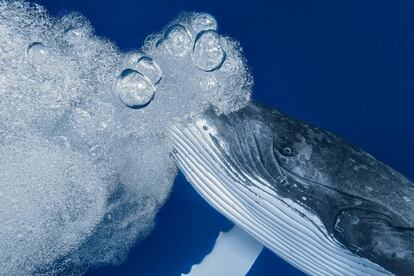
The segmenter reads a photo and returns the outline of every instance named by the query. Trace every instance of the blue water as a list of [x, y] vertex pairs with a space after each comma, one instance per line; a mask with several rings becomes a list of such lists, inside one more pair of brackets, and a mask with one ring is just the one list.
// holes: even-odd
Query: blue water
[[[371, 1], [359, 0], [337, 1], [235, 1], [213, 0], [206, 1], [128, 0], [107, 1], [97, 0], [38, 0], [53, 14], [57, 15], [75, 10], [85, 15], [96, 29], [96, 33], [113, 41], [123, 50], [137, 49], [148, 34], [158, 31], [162, 26], [181, 12], [191, 10], [209, 12], [217, 18], [221, 33], [229, 34], [240, 41], [255, 79], [254, 97], [293, 116], [330, 130], [364, 149], [414, 180], [414, 145], [414, 118], [413, 114], [414, 88], [414, 1]], [[210, 251], [219, 232], [230, 228], [232, 224], [205, 203], [186, 181], [183, 176], [179, 175], [170, 198], [157, 217], [157, 225], [149, 238], [136, 245], [123, 265], [116, 267], [105, 267], [89, 271], [87, 275], [178, 275], [189, 270], [191, 265], [197, 262]], [[299, 272], [265, 249], [248, 275], [303, 275]]]

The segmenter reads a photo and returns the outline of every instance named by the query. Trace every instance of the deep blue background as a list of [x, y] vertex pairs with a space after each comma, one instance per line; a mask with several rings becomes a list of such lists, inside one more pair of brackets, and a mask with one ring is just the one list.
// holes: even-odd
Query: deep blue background
[[[213, 14], [218, 19], [220, 32], [233, 36], [241, 42], [255, 78], [254, 97], [289, 114], [328, 129], [356, 144], [386, 163], [413, 179], [414, 129], [413, 103], [414, 97], [414, 1], [349, 0], [345, 1], [236, 1], [214, 0], [202, 1], [130, 0], [96, 1], [80, 0], [37, 0], [53, 14], [57, 15], [73, 10], [81, 12], [90, 20], [97, 34], [113, 41], [123, 50], [137, 49], [148, 34], [158, 31], [162, 26], [183, 11], [204, 11]], [[210, 250], [219, 231], [230, 228], [231, 224], [203, 201], [180, 174], [170, 199], [160, 212], [155, 230], [150, 237], [135, 247], [126, 263], [119, 267], [108, 267], [88, 272], [90, 275], [176, 275], [189, 270], [191, 264], [197, 262]], [[264, 251], [248, 275], [302, 275], [298, 272], [268, 251]]]

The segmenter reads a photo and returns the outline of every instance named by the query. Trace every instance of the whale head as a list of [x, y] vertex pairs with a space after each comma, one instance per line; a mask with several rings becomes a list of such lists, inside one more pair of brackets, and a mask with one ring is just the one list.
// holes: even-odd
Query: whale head
[[[175, 124], [170, 131], [174, 149], [172, 154], [178, 165], [194, 188], [216, 209], [285, 260], [308, 274], [317, 275], [388, 275], [400, 271], [395, 264], [411, 266], [412, 250], [398, 260], [390, 256], [389, 244], [380, 237], [373, 237], [373, 222], [362, 219], [371, 216], [377, 224], [384, 221], [383, 231], [391, 233], [401, 226], [409, 226], [410, 220], [405, 219], [403, 209], [408, 213], [413, 210], [404, 205], [391, 206], [393, 201], [385, 200], [381, 203], [382, 198], [363, 186], [354, 185], [361, 179], [375, 182], [373, 171], [378, 170], [397, 189], [401, 189], [412, 196], [411, 183], [400, 175], [363, 152], [330, 133], [292, 119], [279, 112], [256, 103], [252, 103], [240, 111], [219, 115], [210, 110], [185, 122]], [[396, 235], [401, 250], [412, 246], [411, 236], [401, 239]], [[372, 249], [372, 243], [382, 244], [383, 248]], [[349, 170], [346, 161], [358, 163]]]

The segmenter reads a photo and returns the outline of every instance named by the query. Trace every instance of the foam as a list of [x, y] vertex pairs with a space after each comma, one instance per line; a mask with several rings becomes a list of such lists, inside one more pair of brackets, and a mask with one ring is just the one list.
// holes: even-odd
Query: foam
[[1, 215], [0, 262], [1, 274], [18, 275], [29, 272], [29, 267], [33, 264], [40, 266], [47, 264], [68, 253], [88, 236], [104, 215], [106, 192], [98, 173], [89, 170], [92, 166], [91, 161], [88, 157], [79, 155], [74, 152], [31, 134], [30, 139], [17, 137], [13, 142], [0, 148], [0, 179]]
[[107, 40], [96, 37], [88, 21], [79, 14], [68, 14], [61, 18], [51, 18], [41, 6], [20, 1], [0, 1], [0, 259], [0, 274], [14, 275], [29, 274], [80, 274], [91, 266], [120, 263], [124, 260], [131, 246], [148, 235], [153, 227], [156, 214], [167, 198], [176, 174], [176, 167], [169, 155], [170, 147], [164, 137], [164, 129], [174, 120], [179, 120], [199, 113], [212, 105], [218, 113], [227, 113], [242, 107], [250, 100], [252, 81], [238, 43], [217, 33], [217, 22], [212, 16], [202, 13], [188, 13], [168, 24], [162, 32], [149, 36], [140, 51], [123, 53]]

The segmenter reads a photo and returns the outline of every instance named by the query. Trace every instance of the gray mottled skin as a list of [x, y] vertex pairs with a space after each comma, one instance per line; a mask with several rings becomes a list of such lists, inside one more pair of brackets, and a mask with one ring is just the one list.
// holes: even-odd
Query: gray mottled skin
[[209, 126], [214, 126], [218, 133], [213, 138], [217, 147], [220, 147], [219, 139], [231, 147], [222, 151], [227, 152], [227, 158], [234, 168], [247, 173], [252, 177], [260, 177], [266, 179], [280, 196], [291, 198], [319, 217], [325, 226], [328, 233], [355, 254], [368, 259], [397, 275], [414, 275], [414, 185], [406, 178], [388, 166], [378, 161], [370, 155], [333, 134], [291, 118], [274, 110], [256, 103], [251, 103], [245, 109], [226, 115], [216, 115], [212, 110], [203, 115]]

